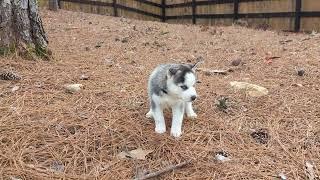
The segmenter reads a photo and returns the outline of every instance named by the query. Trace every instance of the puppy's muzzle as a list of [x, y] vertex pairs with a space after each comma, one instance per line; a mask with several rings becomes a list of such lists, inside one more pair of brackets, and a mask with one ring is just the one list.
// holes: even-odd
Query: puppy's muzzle
[[197, 100], [195, 99], [198, 97], [194, 96], [191, 96], [191, 101]]

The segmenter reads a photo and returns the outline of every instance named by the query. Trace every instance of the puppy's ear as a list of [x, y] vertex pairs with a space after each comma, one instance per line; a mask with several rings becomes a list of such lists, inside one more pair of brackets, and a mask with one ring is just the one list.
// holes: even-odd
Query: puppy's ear
[[168, 75], [171, 76], [175, 75], [175, 73], [176, 75], [179, 70], [177, 67], [171, 67], [168, 71]]

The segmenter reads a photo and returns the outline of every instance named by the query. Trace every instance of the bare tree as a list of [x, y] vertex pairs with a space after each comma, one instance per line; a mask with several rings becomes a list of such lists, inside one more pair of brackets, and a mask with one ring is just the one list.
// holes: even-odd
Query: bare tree
[[49, 59], [50, 55], [48, 48], [48, 42], [46, 34], [43, 28], [41, 19], [38, 12], [38, 6], [36, 0], [1, 0], [0, 9], [0, 54], [5, 54], [9, 53], [13, 51], [17, 51], [21, 55], [27, 58], [35, 59], [38, 57], [45, 59]]

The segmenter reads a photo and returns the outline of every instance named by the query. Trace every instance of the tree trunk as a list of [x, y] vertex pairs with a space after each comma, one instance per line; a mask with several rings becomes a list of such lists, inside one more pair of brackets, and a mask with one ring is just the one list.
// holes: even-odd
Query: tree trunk
[[33, 55], [37, 55], [39, 57], [47, 59], [49, 58], [48, 49], [48, 41], [45, 32], [43, 28], [41, 19], [38, 13], [38, 8], [36, 0], [1, 0], [0, 9], [0, 18], [1, 22], [0, 27], [0, 54], [6, 54], [15, 51], [27, 58], [37, 58]]
[[49, 10], [56, 11], [58, 11], [58, 0], [49, 0]]

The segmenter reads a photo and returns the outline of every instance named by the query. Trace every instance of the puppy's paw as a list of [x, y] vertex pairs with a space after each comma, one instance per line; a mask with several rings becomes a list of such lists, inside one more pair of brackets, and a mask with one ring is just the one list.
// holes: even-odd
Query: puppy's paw
[[166, 132], [166, 127], [156, 127], [155, 130], [156, 133], [161, 134]]
[[194, 113], [188, 113], [187, 116], [189, 119], [196, 119], [197, 118], [197, 114], [193, 112]]
[[150, 119], [154, 117], [153, 116], [152, 111], [149, 111], [146, 115], [146, 117]]
[[176, 138], [179, 138], [182, 134], [181, 130], [171, 130], [171, 134], [170, 132], [171, 136], [172, 136]]

